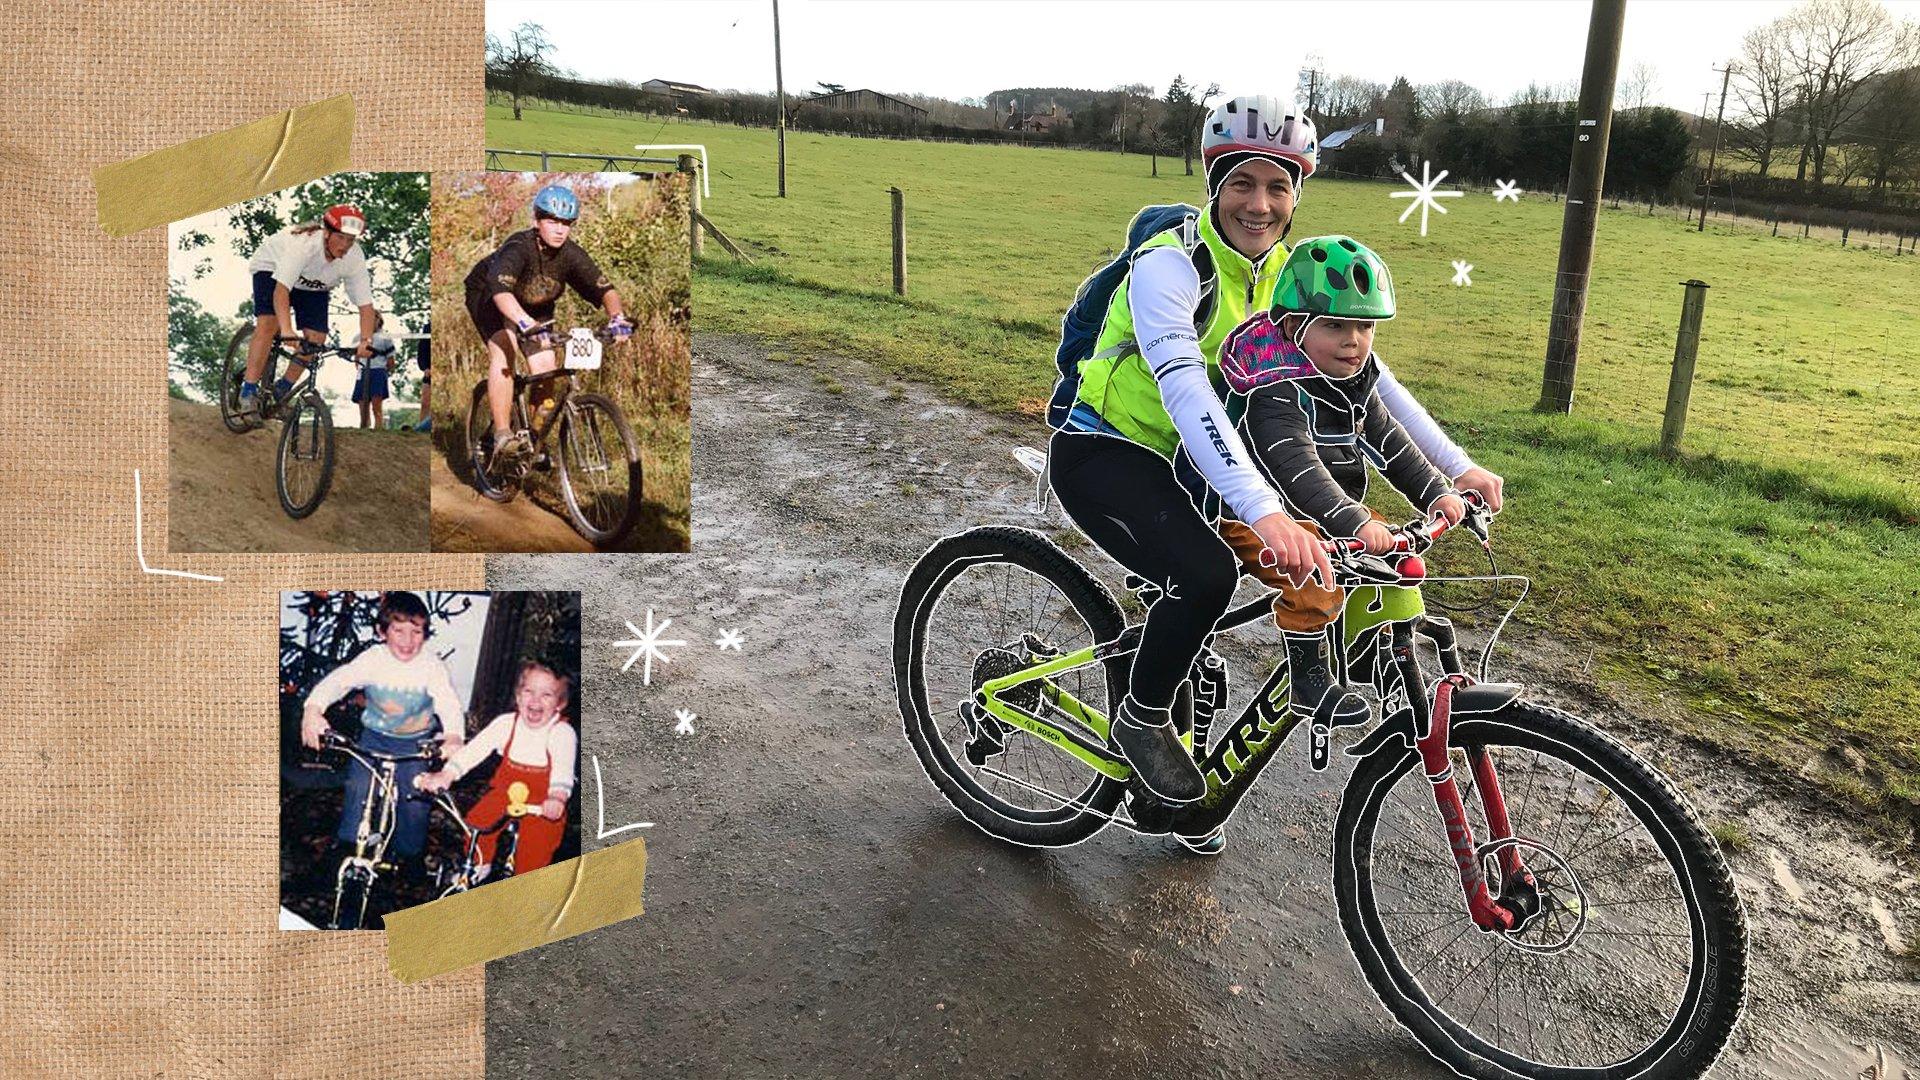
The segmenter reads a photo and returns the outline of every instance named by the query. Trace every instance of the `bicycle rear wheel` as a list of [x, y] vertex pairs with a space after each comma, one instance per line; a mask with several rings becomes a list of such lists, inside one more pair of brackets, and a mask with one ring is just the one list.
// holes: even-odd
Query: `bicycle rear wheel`
[[324, 498], [329, 488], [334, 466], [335, 448], [330, 409], [317, 393], [309, 392], [287, 403], [281, 414], [283, 423], [276, 460], [276, 485], [282, 509], [297, 520], [311, 514]]
[[[219, 404], [223, 425], [231, 432], [238, 434], [252, 429], [253, 425], [239, 417], [239, 391], [244, 378], [248, 352], [255, 327], [250, 321], [238, 329], [229, 343], [222, 366]], [[261, 380], [261, 385], [269, 385], [274, 380], [278, 357], [270, 348]]]
[[642, 469], [637, 442], [626, 419], [613, 401], [597, 393], [580, 393], [570, 397], [558, 429], [560, 488], [575, 530], [597, 545], [617, 544], [631, 529], [641, 508]]
[[[519, 475], [509, 476], [493, 470], [492, 439], [494, 428], [487, 379], [481, 379], [473, 389], [466, 424], [466, 443], [475, 489], [486, 498], [498, 502], [510, 502], [518, 492]], [[519, 430], [527, 427], [521, 402], [517, 394], [510, 408], [510, 421]]]
[[[1666, 779], [1624, 747], [1576, 717], [1520, 701], [1495, 713], [1458, 716], [1451, 729], [1453, 775], [1466, 805], [1490, 891], [1533, 912], [1511, 932], [1481, 932], [1466, 913], [1448, 835], [1416, 752], [1398, 743], [1361, 761], [1344, 791], [1334, 838], [1334, 882], [1343, 930], [1366, 979], [1392, 1014], [1436, 1057], [1463, 1076], [1496, 1080], [1610, 1080], [1699, 1077], [1722, 1051], [1744, 1002], [1745, 916], [1719, 847]], [[1498, 778], [1518, 851], [1535, 882], [1501, 881], [1499, 845], [1491, 844], [1472, 763], [1484, 753]]]
[[[939, 540], [917, 563], [904, 585], [894, 627], [894, 677], [906, 735], [932, 783], [970, 822], [992, 836], [1028, 846], [1062, 846], [1082, 841], [1105, 827], [1125, 787], [1058, 749], [971, 707], [982, 682], [1021, 669], [1034, 648], [1060, 656], [1118, 637], [1126, 623], [1106, 587], [1049, 539], [1026, 529], [988, 526]], [[1048, 681], [1107, 716], [1125, 693], [1127, 657], [1061, 673]], [[1009, 691], [1009, 700], [1027, 690], [1017, 703], [1036, 713], [1051, 708], [1037, 683]]]

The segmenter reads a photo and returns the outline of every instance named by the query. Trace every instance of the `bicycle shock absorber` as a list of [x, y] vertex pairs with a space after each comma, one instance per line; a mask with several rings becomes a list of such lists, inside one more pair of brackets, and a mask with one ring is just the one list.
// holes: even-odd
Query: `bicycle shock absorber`
[[1208, 746], [1211, 724], [1215, 716], [1225, 708], [1228, 691], [1228, 672], [1225, 662], [1210, 649], [1203, 649], [1193, 668], [1193, 751], [1196, 759], [1204, 755]]

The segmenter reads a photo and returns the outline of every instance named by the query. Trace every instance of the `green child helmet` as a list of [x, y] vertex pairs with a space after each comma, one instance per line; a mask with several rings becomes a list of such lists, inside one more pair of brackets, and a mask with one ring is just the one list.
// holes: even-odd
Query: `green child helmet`
[[1291, 252], [1281, 270], [1274, 294], [1272, 316], [1295, 313], [1358, 320], [1387, 320], [1396, 314], [1392, 280], [1385, 262], [1369, 248], [1346, 236], [1334, 235], [1302, 240]]

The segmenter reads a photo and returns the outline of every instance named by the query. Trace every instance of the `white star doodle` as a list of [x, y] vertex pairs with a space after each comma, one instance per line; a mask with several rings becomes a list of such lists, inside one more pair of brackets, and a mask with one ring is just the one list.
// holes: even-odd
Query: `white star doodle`
[[1517, 181], [1496, 180], [1496, 189], [1493, 194], [1496, 202], [1507, 200], [1518, 202], [1521, 193], [1516, 187]]
[[617, 647], [632, 647], [636, 650], [621, 669], [624, 673], [644, 657], [643, 674], [643, 684], [651, 686], [651, 669], [655, 658], [664, 663], [671, 661], [665, 651], [666, 647], [687, 645], [685, 640], [665, 640], [660, 637], [671, 624], [672, 618], [663, 619], [656, 628], [652, 609], [648, 609], [646, 615], [646, 630], [642, 630], [629, 621], [624, 623], [634, 635], [634, 639], [617, 641], [612, 644]]
[[697, 719], [697, 714], [687, 709], [675, 709], [675, 717], [678, 722], [674, 732], [679, 735], [689, 735], [694, 734], [693, 720]]
[[1464, 193], [1458, 190], [1436, 191], [1436, 187], [1448, 174], [1448, 170], [1444, 170], [1437, 176], [1429, 177], [1431, 162], [1423, 161], [1422, 181], [1416, 181], [1405, 171], [1401, 172], [1402, 177], [1413, 187], [1414, 191], [1398, 191], [1390, 193], [1390, 198], [1407, 198], [1412, 200], [1398, 220], [1403, 224], [1416, 207], [1421, 211], [1421, 236], [1427, 236], [1428, 216], [1429, 208], [1444, 214], [1448, 211], [1436, 199], [1448, 197], [1461, 197]]
[[714, 643], [722, 652], [728, 650], [741, 651], [745, 639], [738, 629], [722, 629], [720, 638], [716, 639]]
[[1462, 260], [1453, 260], [1452, 263], [1455, 273], [1452, 284], [1456, 286], [1471, 286], [1472, 282], [1469, 274], [1473, 269], [1473, 265]]

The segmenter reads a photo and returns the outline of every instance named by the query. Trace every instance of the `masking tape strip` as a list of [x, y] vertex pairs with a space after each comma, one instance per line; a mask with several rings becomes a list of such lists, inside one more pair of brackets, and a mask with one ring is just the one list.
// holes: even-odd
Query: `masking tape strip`
[[387, 915], [385, 921], [390, 971], [405, 984], [527, 950], [643, 914], [642, 896], [646, 858], [644, 839], [634, 839], [518, 876]]
[[355, 108], [350, 94], [343, 94], [94, 170], [99, 222], [106, 233], [118, 237], [199, 214], [346, 169], [349, 165]]

